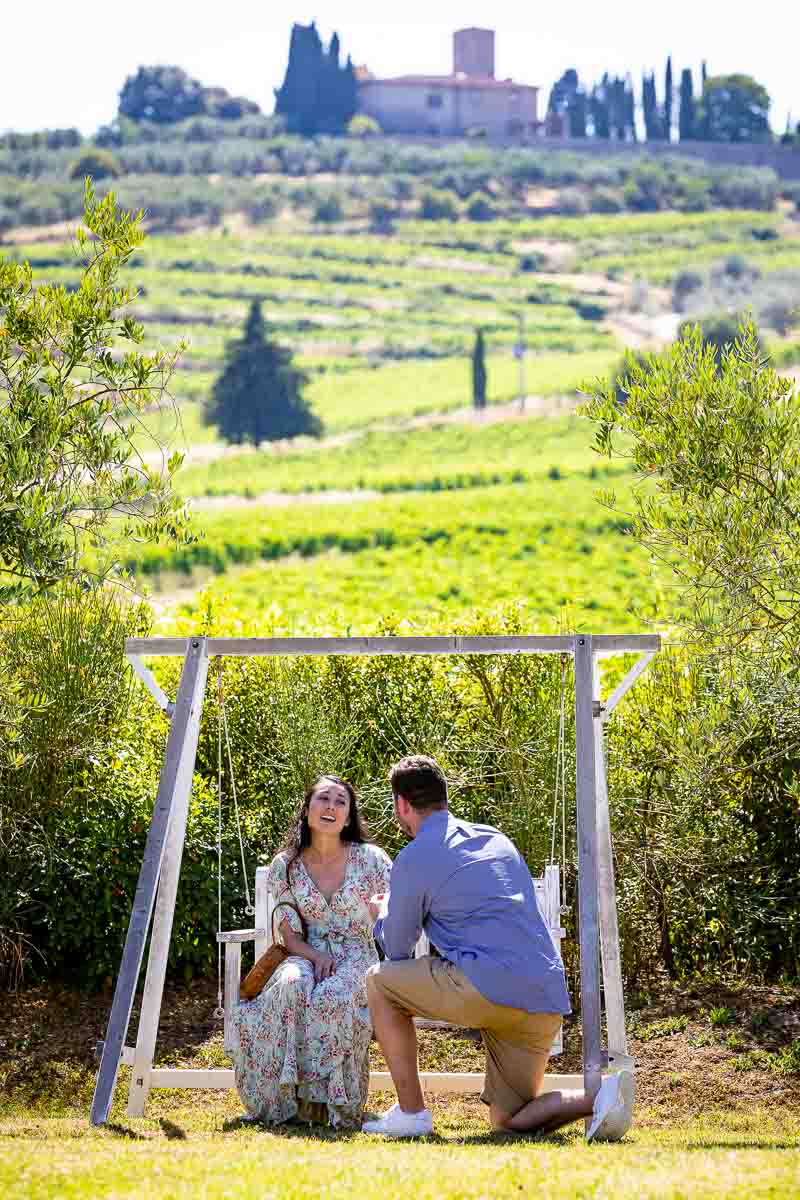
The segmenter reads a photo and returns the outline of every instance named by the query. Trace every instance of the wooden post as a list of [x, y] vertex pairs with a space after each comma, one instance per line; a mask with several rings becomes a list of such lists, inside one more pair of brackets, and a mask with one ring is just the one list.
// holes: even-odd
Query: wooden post
[[599, 886], [599, 924], [604, 996], [608, 1037], [609, 1057], [619, 1059], [627, 1054], [627, 1046], [616, 896], [603, 735], [604, 723], [601, 718], [599, 663], [595, 654], [593, 665], [593, 698], [595, 706], [594, 741], [596, 788], [598, 878]]
[[126, 1111], [129, 1117], [143, 1117], [146, 1100], [149, 1093], [172, 928], [183, 850], [206, 680], [210, 660], [206, 654], [202, 659], [198, 675], [198, 692], [189, 712], [184, 737], [165, 854], [159, 880], [141, 1008], [134, 1061]]
[[[205, 638], [192, 638], [188, 646], [167, 742], [166, 753], [127, 933], [91, 1108], [91, 1120], [94, 1125], [104, 1124], [109, 1116], [143, 955], [145, 942], [167, 847], [168, 837], [176, 811], [188, 802], [208, 666]], [[169, 936], [161, 949], [165, 967]], [[148, 974], [155, 961], [152, 946]], [[154, 1020], [157, 1028], [158, 1011]]]
[[584, 1088], [592, 1100], [600, 1087], [602, 1067], [599, 959], [598, 882], [595, 760], [592, 673], [593, 659], [592, 636], [580, 635], [575, 638], [574, 662], [576, 749], [576, 785], [580, 969]]

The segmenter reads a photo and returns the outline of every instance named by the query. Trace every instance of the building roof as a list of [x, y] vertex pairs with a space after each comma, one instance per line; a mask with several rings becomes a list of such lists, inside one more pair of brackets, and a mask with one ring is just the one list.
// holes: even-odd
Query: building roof
[[402, 86], [435, 87], [474, 89], [511, 90], [537, 89], [536, 85], [520, 84], [510, 79], [500, 80], [489, 77], [474, 76], [463, 74], [443, 76], [409, 75], [387, 78], [380, 78], [367, 74], [358, 75], [359, 84], [379, 83], [383, 86], [390, 85]]

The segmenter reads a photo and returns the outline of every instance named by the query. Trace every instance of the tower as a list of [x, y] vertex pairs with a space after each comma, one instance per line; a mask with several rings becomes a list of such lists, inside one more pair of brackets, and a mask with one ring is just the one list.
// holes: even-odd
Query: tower
[[494, 43], [495, 35], [493, 30], [481, 29], [472, 27], [456, 31], [453, 36], [453, 71], [455, 75], [461, 74], [471, 77], [494, 78]]

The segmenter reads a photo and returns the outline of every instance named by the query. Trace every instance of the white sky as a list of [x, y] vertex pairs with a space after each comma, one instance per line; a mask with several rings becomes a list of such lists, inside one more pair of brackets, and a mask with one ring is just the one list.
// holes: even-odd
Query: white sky
[[671, 52], [676, 85], [683, 65], [698, 71], [705, 56], [711, 73], [741, 72], [753, 75], [772, 94], [771, 124], [781, 133], [789, 110], [794, 123], [800, 119], [800, 81], [796, 68], [800, 14], [795, 0], [764, 0], [741, 17], [730, 0], [690, 0], [575, 2], [555, 5], [497, 0], [493, 3], [405, 0], [385, 16], [377, 15], [390, 7], [372, 0], [318, 0], [316, 6], [282, 0], [138, 0], [132, 5], [109, 4], [107, 0], [82, 0], [77, 4], [7, 1], [9, 14], [3, 19], [4, 51], [0, 85], [0, 130], [76, 126], [88, 134], [114, 117], [120, 85], [139, 64], [175, 63], [206, 85], [220, 85], [254, 100], [271, 113], [274, 87], [279, 86], [285, 69], [291, 22], [315, 19], [324, 39], [336, 28], [344, 51], [379, 75], [411, 73], [447, 74], [452, 67], [451, 36], [455, 28], [474, 25], [496, 29], [496, 75], [542, 86], [541, 116], [551, 83], [569, 66], [576, 66], [583, 81], [592, 82], [603, 72], [632, 72], [638, 93], [642, 69], [656, 69], [660, 98], [666, 57]]

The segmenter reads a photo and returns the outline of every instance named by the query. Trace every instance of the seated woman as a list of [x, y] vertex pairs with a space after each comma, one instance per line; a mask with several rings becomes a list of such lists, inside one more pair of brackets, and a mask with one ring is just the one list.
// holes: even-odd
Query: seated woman
[[372, 1031], [365, 984], [368, 968], [378, 961], [368, 903], [370, 897], [387, 889], [391, 864], [386, 853], [369, 843], [352, 786], [335, 775], [320, 776], [305, 795], [296, 823], [270, 867], [269, 886], [274, 902], [289, 901], [301, 911], [308, 927], [308, 941], [302, 940], [300, 920], [290, 908], [282, 908], [275, 918], [284, 943], [292, 955], [279, 966], [261, 993], [251, 1001], [241, 1001], [233, 1015], [235, 1051], [233, 1055], [237, 1087], [249, 1116], [273, 1125], [295, 1118], [325, 1122], [340, 1128], [359, 1128], [369, 1082], [368, 1051]]

